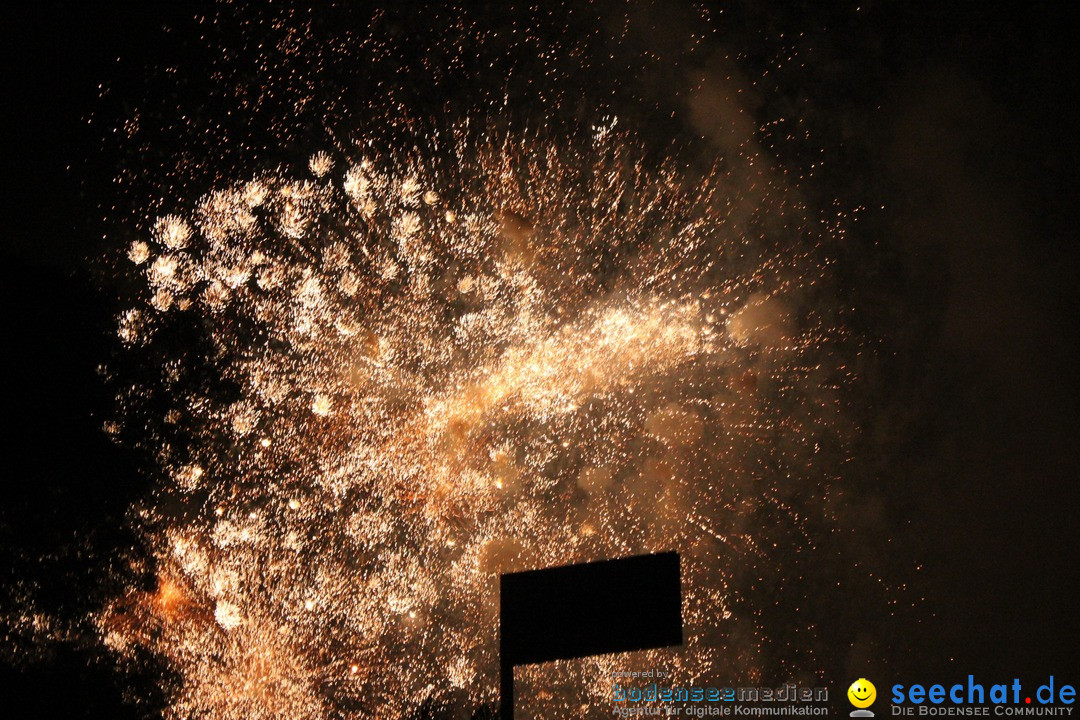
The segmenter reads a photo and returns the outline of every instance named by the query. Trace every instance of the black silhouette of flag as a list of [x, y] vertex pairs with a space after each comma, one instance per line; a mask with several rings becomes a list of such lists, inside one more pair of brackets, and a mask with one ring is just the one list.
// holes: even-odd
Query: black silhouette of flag
[[500, 711], [502, 720], [513, 720], [513, 667], [517, 665], [682, 644], [680, 558], [676, 552], [664, 553], [543, 569], [502, 575], [500, 586]]

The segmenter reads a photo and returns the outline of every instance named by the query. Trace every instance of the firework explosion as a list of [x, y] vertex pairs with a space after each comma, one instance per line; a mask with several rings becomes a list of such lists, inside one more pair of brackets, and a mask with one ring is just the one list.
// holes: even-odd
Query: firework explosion
[[[110, 261], [112, 276], [132, 279], [115, 329], [124, 354], [106, 372], [117, 391], [118, 414], [105, 431], [147, 452], [156, 489], [130, 513], [148, 553], [132, 560], [133, 577], [91, 617], [96, 639], [123, 666], [160, 665], [168, 718], [404, 718], [437, 704], [466, 712], [494, 701], [497, 678], [498, 575], [504, 572], [668, 550], [682, 553], [686, 647], [522, 668], [518, 681], [528, 717], [608, 714], [611, 672], [629, 663], [662, 663], [673, 680], [813, 678], [824, 662], [813, 622], [796, 638], [772, 625], [760, 591], [790, 584], [796, 605], [812, 600], [801, 575], [836, 521], [831, 496], [852, 432], [843, 400], [854, 348], [830, 279], [829, 249], [844, 233], [836, 218], [817, 213], [744, 127], [733, 140], [716, 87], [691, 101], [691, 113], [717, 131], [711, 159], [670, 144], [660, 152], [617, 115], [599, 110], [587, 119], [558, 117], [567, 96], [555, 80], [536, 89], [555, 113], [512, 123], [492, 92], [441, 121], [418, 123], [397, 97], [359, 114], [288, 64], [363, 48], [373, 73], [395, 53], [374, 39], [309, 48], [295, 16], [272, 26], [278, 37], [259, 62], [258, 93], [236, 92], [244, 109], [320, 106], [340, 130], [331, 143], [309, 143], [302, 164], [267, 157], [262, 172], [234, 171], [235, 144], [224, 138], [199, 161], [195, 139], [172, 168], [180, 189], [146, 202], [122, 253]], [[447, 66], [482, 62], [498, 35], [457, 19], [436, 47]], [[553, 44], [529, 78], [555, 74], [557, 55], [582, 56]], [[296, 145], [298, 132], [277, 118], [272, 133]], [[539, 35], [522, 32], [514, 51], [540, 44]], [[138, 148], [138, 114], [123, 126]], [[195, 166], [212, 182], [184, 182]]]
[[[143, 647], [166, 660], [181, 678], [170, 711], [175, 717], [259, 717], [402, 716], [428, 700], [462, 693], [474, 704], [492, 699], [496, 675], [497, 577], [502, 572], [676, 548], [685, 556], [688, 651], [674, 659], [677, 674], [687, 678], [715, 668], [722, 650], [697, 643], [739, 603], [738, 567], [813, 548], [800, 510], [784, 504], [785, 486], [814, 484], [823, 477], [814, 460], [823, 443], [835, 442], [829, 420], [838, 407], [820, 400], [836, 377], [828, 356], [832, 330], [810, 300], [824, 270], [806, 221], [780, 194], [756, 193], [754, 214], [738, 223], [743, 190], [719, 169], [695, 179], [682, 176], [676, 159], [647, 170], [634, 140], [613, 130], [613, 120], [579, 142], [460, 132], [443, 165], [420, 145], [404, 153], [367, 147], [364, 156], [312, 155], [306, 174], [283, 171], [212, 189], [185, 215], [161, 216], [147, 239], [130, 245], [128, 260], [146, 277], [144, 300], [121, 315], [118, 335], [127, 346], [153, 345], [181, 315], [200, 329], [201, 343], [162, 354], [157, 384], [133, 387], [122, 401], [132, 417], [150, 397], [165, 397], [168, 408], [148, 433], [162, 472], [161, 489], [139, 514], [156, 559], [156, 589], [120, 597], [98, 619], [104, 643], [122, 655]], [[560, 666], [558, 686], [592, 688], [586, 702], [602, 702], [609, 659]], [[723, 665], [752, 671], [757, 661], [752, 641]], [[220, 374], [215, 387], [191, 379], [209, 364]], [[548, 710], [566, 701], [549, 693]]]

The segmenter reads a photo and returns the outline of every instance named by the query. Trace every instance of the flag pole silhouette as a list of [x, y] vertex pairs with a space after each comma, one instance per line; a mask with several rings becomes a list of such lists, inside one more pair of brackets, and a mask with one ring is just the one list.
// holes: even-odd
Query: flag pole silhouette
[[514, 708], [513, 666], [518, 665], [682, 644], [680, 558], [676, 552], [663, 553], [505, 574], [500, 579], [500, 720], [513, 720]]

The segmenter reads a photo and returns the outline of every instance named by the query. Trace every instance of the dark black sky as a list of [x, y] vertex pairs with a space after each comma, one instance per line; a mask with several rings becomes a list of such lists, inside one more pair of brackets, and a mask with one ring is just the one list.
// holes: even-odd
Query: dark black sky
[[[871, 279], [878, 293], [863, 292], [867, 330], [886, 339], [864, 401], [880, 409], [865, 433], [862, 488], [873, 501], [861, 518], [865, 535], [882, 538], [882, 555], [899, 566], [923, 565], [910, 580], [925, 603], [892, 619], [873, 609], [852, 632], [898, 648], [892, 668], [915, 682], [971, 673], [1037, 679], [1076, 673], [1079, 538], [1075, 518], [1080, 461], [1076, 336], [1080, 307], [1077, 223], [1077, 21], [1067, 4], [910, 8], [907, 3], [838, 4], [749, 3], [724, 6], [734, 34], [759, 26], [765, 34], [810, 26], [815, 50], [802, 92], [812, 100], [814, 135], [837, 151], [826, 167], [822, 194], [875, 208], [853, 232], [861, 265], [843, 268], [855, 285]], [[85, 260], [109, 248], [102, 211], [117, 200], [112, 181], [121, 158], [87, 119], [93, 113], [123, 113], [124, 93], [142, 87], [141, 67], [197, 58], [186, 45], [197, 9], [163, 4], [32, 4], [3, 9], [5, 211], [0, 265], [5, 349], [11, 364], [4, 376], [3, 504], [0, 508], [0, 577], [7, 588], [29, 576], [42, 583], [44, 602], [77, 611], [130, 540], [122, 528], [122, 512], [144, 489], [131, 456], [109, 444], [99, 430], [109, 399], [93, 368], [110, 354], [112, 301], [98, 286]], [[59, 646], [43, 662], [25, 664], [19, 648], [0, 660], [4, 696], [34, 698], [34, 717], [127, 717], [133, 712], [121, 702], [122, 685], [78, 647]], [[91, 556], [75, 562], [65, 552], [74, 538], [87, 539]], [[116, 88], [106, 102], [97, 99], [101, 81]]]

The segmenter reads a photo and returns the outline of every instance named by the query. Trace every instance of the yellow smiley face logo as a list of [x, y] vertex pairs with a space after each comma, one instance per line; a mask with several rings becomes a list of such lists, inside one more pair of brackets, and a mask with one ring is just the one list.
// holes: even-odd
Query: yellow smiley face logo
[[860, 678], [853, 683], [849, 688], [847, 693], [850, 703], [857, 708], [867, 708], [872, 704], [876, 698], [876, 688], [872, 683], [864, 678]]

